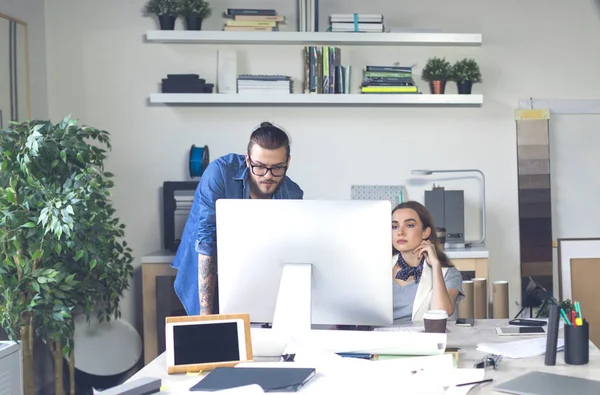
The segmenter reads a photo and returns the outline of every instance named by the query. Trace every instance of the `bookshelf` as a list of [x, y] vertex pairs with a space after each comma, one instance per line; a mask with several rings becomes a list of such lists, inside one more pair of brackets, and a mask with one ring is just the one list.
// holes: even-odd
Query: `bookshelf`
[[405, 45], [424, 46], [428, 45], [439, 46], [482, 46], [482, 34], [474, 33], [430, 33], [426, 32], [404, 33], [351, 33], [329, 32], [296, 32], [288, 31], [266, 32], [220, 31], [193, 31], [177, 30], [171, 31], [151, 30], [146, 32], [146, 41], [156, 43], [185, 43], [208, 44], [228, 44], [301, 45], [379, 45], [398, 46]]
[[354, 105], [421, 106], [479, 106], [483, 104], [483, 95], [475, 94], [468, 95], [448, 94], [439, 95], [423, 94], [257, 94], [252, 93], [248, 94], [172, 94], [152, 93], [149, 98], [149, 104], [166, 104], [225, 105], [332, 105], [343, 105], [347, 106]]

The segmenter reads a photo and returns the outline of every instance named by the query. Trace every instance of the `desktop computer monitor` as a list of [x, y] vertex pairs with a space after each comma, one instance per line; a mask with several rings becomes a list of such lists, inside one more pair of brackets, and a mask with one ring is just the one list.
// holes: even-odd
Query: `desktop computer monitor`
[[272, 323], [272, 328], [286, 326], [296, 330], [298, 326], [308, 329], [313, 325], [352, 325], [385, 326], [393, 324], [391, 206], [390, 201], [264, 200], [221, 199], [216, 202], [219, 308], [220, 314], [237, 313], [248, 313], [252, 323]]

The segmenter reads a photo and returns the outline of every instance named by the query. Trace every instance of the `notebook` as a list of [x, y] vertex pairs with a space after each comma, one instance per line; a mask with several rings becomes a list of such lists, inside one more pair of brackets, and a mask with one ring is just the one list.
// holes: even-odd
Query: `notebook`
[[313, 368], [257, 368], [247, 367], [241, 368], [223, 367], [215, 369], [208, 374], [199, 382], [189, 389], [192, 391], [216, 391], [228, 389], [255, 384], [259, 385], [265, 392], [296, 392], [314, 376], [317, 371]]
[[563, 395], [567, 394], [588, 395], [596, 395], [600, 394], [600, 381], [596, 381], [574, 377], [534, 371], [498, 385], [494, 387], [495, 391], [518, 395]]

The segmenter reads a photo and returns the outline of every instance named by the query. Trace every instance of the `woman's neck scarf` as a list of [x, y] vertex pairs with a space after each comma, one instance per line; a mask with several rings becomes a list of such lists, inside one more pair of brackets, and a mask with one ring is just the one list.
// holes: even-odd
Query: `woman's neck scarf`
[[407, 264], [403, 257], [401, 253], [398, 253], [398, 261], [397, 263], [400, 268], [395, 277], [398, 279], [405, 281], [413, 275], [415, 283], [419, 282], [422, 273], [425, 257], [423, 256], [418, 266], [414, 267]]

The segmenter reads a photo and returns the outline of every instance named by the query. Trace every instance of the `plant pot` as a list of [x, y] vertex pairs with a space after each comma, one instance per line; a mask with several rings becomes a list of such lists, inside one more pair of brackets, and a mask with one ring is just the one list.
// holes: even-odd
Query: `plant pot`
[[437, 80], [435, 81], [431, 81], [430, 84], [430, 89], [432, 94], [444, 94], [445, 92], [446, 81], [441, 80]]
[[201, 30], [203, 19], [196, 15], [192, 15], [190, 16], [186, 16], [185, 18], [186, 26], [186, 30]]
[[471, 81], [463, 81], [461, 82], [457, 82], [458, 95], [459, 94], [471, 94], [473, 82]]
[[162, 30], [174, 30], [175, 26], [176, 17], [171, 15], [158, 15], [159, 22], [161, 31]]

